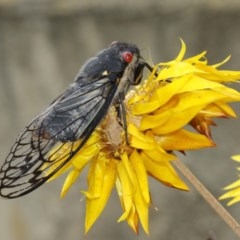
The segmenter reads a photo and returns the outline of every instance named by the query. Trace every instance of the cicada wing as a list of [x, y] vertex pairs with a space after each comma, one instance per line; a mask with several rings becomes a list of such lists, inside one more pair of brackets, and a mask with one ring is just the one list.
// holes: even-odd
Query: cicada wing
[[88, 133], [90, 129], [95, 128], [102, 118], [105, 115], [117, 89], [117, 80], [115, 83], [107, 77], [96, 80], [87, 83], [82, 80], [81, 84], [76, 83], [61, 96], [39, 117], [38, 122], [39, 128], [42, 132], [44, 134], [50, 138], [54, 138], [62, 142], [71, 141], [75, 141], [83, 137], [84, 133]]
[[32, 191], [44, 183], [61, 169], [81, 148], [85, 143], [106, 113], [111, 103], [117, 88], [117, 84], [113, 84], [108, 78], [93, 82], [91, 85], [86, 84], [80, 88], [76, 87], [69, 89], [65, 92], [44, 112], [33, 120], [23, 131], [19, 136], [10, 151], [0, 171], [0, 195], [7, 198], [15, 198], [26, 194]]
[[82, 145], [81, 141], [75, 142], [68, 142], [64, 143], [51, 139], [45, 139], [41, 137], [35, 137], [34, 121], [28, 126], [26, 127], [11, 149], [1, 169], [0, 176], [0, 195], [7, 198], [15, 198], [26, 194], [32, 191], [41, 185], [62, 168], [78, 150]]

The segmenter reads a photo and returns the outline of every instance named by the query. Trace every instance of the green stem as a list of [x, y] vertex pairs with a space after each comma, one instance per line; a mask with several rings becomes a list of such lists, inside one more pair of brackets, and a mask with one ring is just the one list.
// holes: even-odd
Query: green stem
[[217, 213], [232, 229], [239, 238], [240, 236], [240, 226], [238, 222], [232, 216], [206, 188], [193, 174], [188, 167], [178, 159], [172, 162], [174, 163], [174, 164], [178, 169], [191, 183], [195, 188], [209, 204]]

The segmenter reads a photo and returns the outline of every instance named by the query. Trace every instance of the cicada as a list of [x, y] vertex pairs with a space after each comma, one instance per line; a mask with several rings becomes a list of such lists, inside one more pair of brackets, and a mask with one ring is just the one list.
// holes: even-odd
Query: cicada
[[[23, 130], [18, 136], [9, 153], [0, 171], [0, 196], [8, 198], [16, 198], [24, 195], [39, 187], [60, 170], [83, 146], [101, 121], [107, 113], [111, 105], [116, 107], [123, 106], [126, 93], [132, 85], [138, 85], [141, 81], [144, 67], [151, 69], [150, 65], [145, 62], [141, 56], [137, 45], [118, 42], [114, 42], [105, 49], [101, 51], [94, 57], [89, 60], [83, 65], [75, 79], [64, 92], [49, 105], [46, 110], [33, 119]], [[51, 152], [54, 148], [61, 151], [65, 144], [70, 144], [71, 151], [68, 151], [66, 155], [51, 160]], [[50, 166], [54, 170], [47, 174], [46, 171]]]

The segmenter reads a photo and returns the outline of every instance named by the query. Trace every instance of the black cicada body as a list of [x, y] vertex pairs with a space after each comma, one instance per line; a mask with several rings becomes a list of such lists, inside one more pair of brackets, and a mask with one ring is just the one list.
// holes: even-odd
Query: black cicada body
[[[135, 45], [117, 42], [113, 42], [109, 47], [101, 51], [94, 57], [87, 61], [81, 69], [74, 82], [42, 113], [34, 119], [25, 127], [16, 140], [9, 153], [0, 171], [0, 196], [8, 198], [15, 198], [26, 194], [32, 191], [41, 185], [54, 175], [79, 151], [93, 132], [96, 127], [105, 116], [111, 104], [121, 104], [127, 91], [131, 85], [135, 85], [140, 83], [144, 66], [151, 67], [141, 59], [139, 50]], [[53, 161], [50, 154], [51, 150], [58, 144], [63, 147], [67, 143], [76, 144], [78, 141], [78, 146], [73, 148], [64, 156], [57, 158]], [[44, 172], [47, 170], [44, 165], [55, 169], [48, 176]], [[61, 147], [58, 147], [56, 151], [61, 151]]]

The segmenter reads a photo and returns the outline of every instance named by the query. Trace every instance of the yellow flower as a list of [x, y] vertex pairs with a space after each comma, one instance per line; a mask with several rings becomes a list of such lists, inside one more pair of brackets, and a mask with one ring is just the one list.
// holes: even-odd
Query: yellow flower
[[[209, 66], [204, 52], [194, 57], [183, 60], [186, 48], [182, 40], [182, 49], [174, 61], [156, 65], [147, 80], [134, 90], [130, 91], [126, 97], [126, 108], [128, 128], [127, 133], [128, 145], [126, 141], [126, 135], [116, 116], [115, 110], [112, 106], [105, 118], [82, 148], [61, 171], [51, 178], [54, 179], [65, 171], [70, 170], [63, 186], [61, 196], [63, 197], [78, 177], [85, 166], [89, 166], [88, 179], [88, 189], [82, 192], [86, 197], [86, 208], [85, 231], [89, 230], [102, 212], [106, 205], [113, 188], [116, 187], [123, 212], [118, 221], [126, 221], [136, 233], [140, 222], [145, 232], [148, 233], [148, 211], [151, 204], [150, 190], [148, 183], [148, 175], [168, 186], [183, 190], [188, 190], [187, 186], [180, 178], [171, 163], [176, 157], [173, 152], [216, 146], [211, 138], [210, 125], [214, 125], [212, 117], [235, 117], [235, 113], [226, 103], [240, 100], [240, 94], [236, 91], [221, 83], [235, 81], [240, 78], [240, 72], [220, 70], [216, 69], [225, 62]], [[60, 153], [55, 149], [50, 153], [52, 160], [60, 157], [59, 166], [65, 157], [73, 149], [65, 143], [65, 149]], [[198, 131], [191, 131], [184, 128], [189, 124]], [[50, 168], [48, 173], [54, 170]]]
[[[230, 198], [232, 198], [233, 199], [229, 201], [227, 205], [229, 206], [234, 204], [235, 203], [240, 201], [240, 179], [238, 179], [238, 180], [229, 185], [224, 188], [227, 192], [220, 197], [219, 199], [222, 200]], [[240, 162], [240, 155], [234, 155], [236, 156], [232, 156], [232, 159], [238, 162]], [[240, 168], [236, 168], [239, 170], [240, 170]]]

